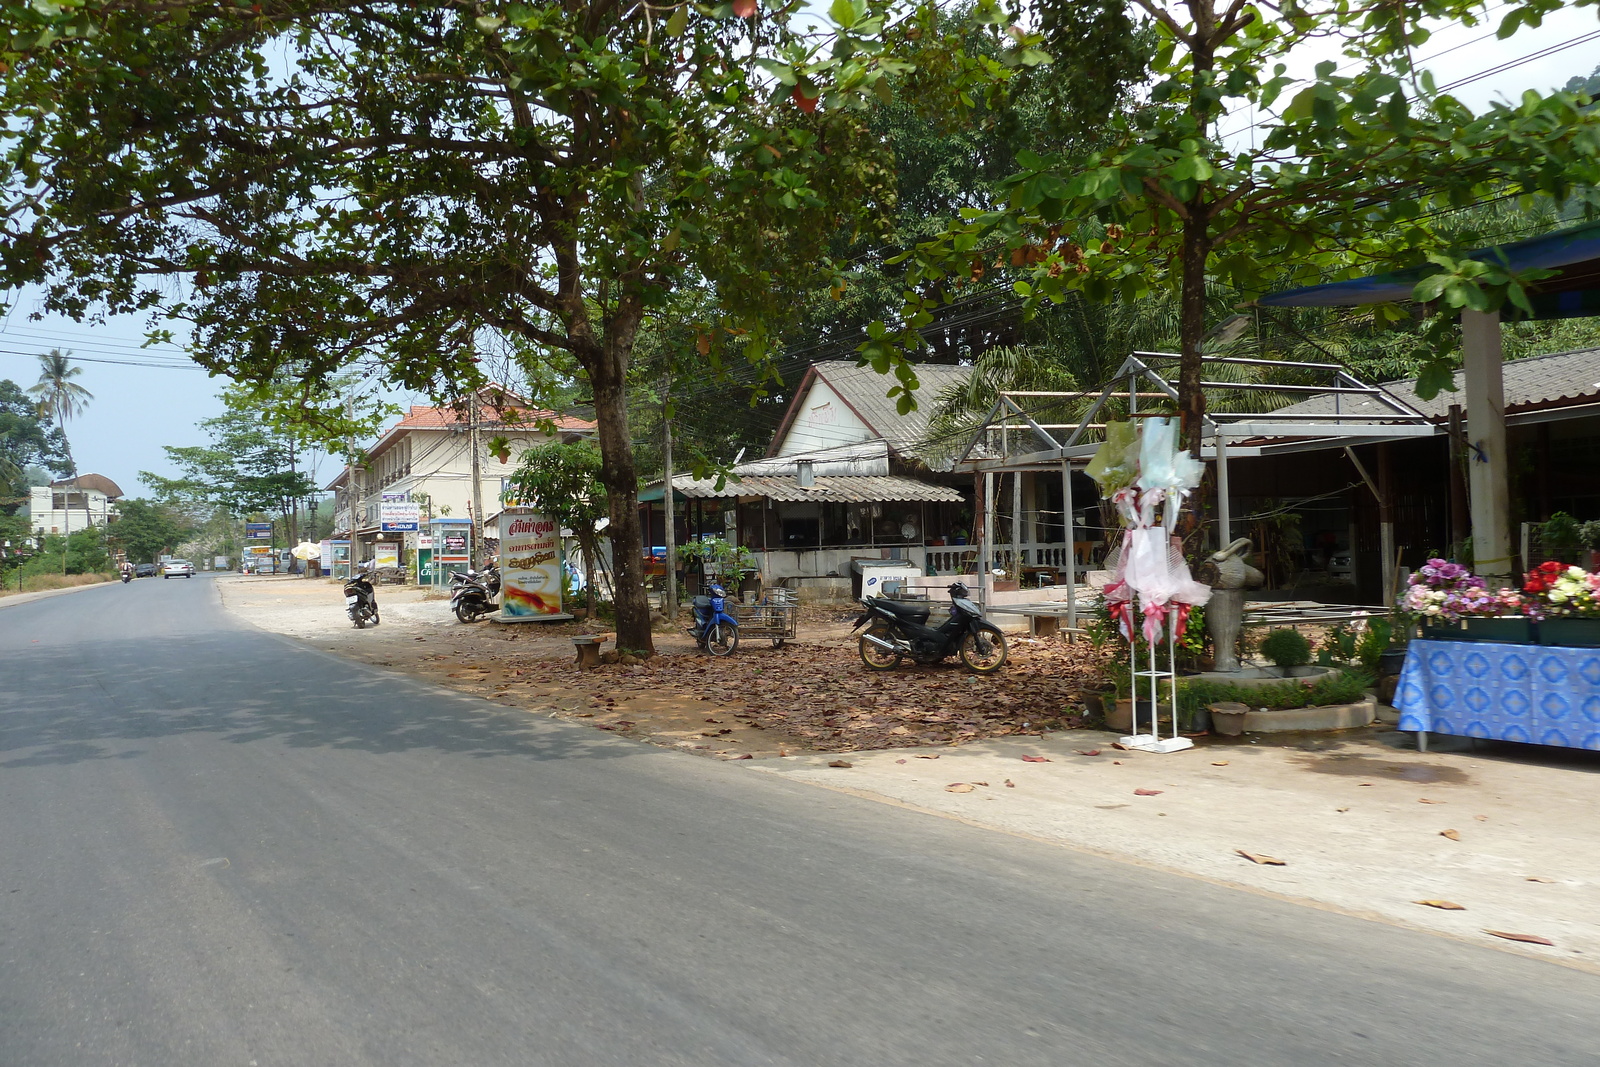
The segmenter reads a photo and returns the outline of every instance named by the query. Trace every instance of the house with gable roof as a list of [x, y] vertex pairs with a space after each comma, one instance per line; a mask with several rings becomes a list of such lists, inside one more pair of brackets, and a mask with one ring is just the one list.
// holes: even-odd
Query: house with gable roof
[[[765, 581], [814, 584], [849, 580], [855, 560], [902, 559], [926, 575], [962, 574], [975, 567], [974, 478], [950, 469], [967, 441], [940, 441], [929, 427], [938, 396], [966, 382], [972, 370], [967, 366], [919, 364], [919, 408], [902, 416], [887, 393], [896, 381], [851, 361], [826, 361], [809, 366], [762, 459], [736, 464], [725, 481], [674, 476], [677, 543], [708, 536], [725, 537], [757, 553]], [[1026, 474], [1019, 485], [1024, 498], [1018, 532], [1025, 544], [1020, 559], [1025, 566], [1064, 566], [1071, 552], [1062, 535], [1060, 483]], [[663, 486], [658, 482], [641, 494], [649, 544], [664, 545]], [[1054, 506], [1054, 530], [1048, 516]]]

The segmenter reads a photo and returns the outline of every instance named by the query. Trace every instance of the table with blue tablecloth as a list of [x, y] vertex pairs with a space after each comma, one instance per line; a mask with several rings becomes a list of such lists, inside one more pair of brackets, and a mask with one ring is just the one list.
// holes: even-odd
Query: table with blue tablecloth
[[1419, 746], [1425, 748], [1428, 733], [1538, 744], [1600, 751], [1600, 649], [1474, 641], [1417, 639], [1410, 642], [1395, 699], [1400, 716], [1399, 730], [1419, 733]]

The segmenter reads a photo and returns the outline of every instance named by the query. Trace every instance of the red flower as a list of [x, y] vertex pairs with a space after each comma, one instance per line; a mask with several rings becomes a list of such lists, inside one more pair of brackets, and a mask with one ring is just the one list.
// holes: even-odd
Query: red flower
[[1561, 575], [1566, 569], [1567, 566], [1557, 561], [1547, 561], [1539, 565], [1537, 571], [1548, 578], [1552, 578]]
[[1535, 575], [1528, 578], [1523, 587], [1523, 592], [1534, 594], [1544, 593], [1548, 588], [1547, 583], [1540, 577]]

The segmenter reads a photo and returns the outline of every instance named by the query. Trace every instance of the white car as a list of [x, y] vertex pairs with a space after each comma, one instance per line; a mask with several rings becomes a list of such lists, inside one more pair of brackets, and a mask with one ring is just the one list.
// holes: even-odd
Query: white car
[[166, 560], [162, 565], [162, 577], [166, 579], [176, 576], [188, 578], [194, 575], [194, 566], [190, 561], [179, 559]]

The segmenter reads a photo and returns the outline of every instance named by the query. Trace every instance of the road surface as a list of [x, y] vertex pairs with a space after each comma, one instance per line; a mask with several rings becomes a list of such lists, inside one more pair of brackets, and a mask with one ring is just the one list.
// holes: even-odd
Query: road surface
[[359, 666], [242, 625], [221, 610], [211, 578], [111, 585], [0, 609], [0, 1066], [23, 1067], [282, 1065], [731, 1065], [1263, 1065], [1592, 1065], [1600, 1054], [1600, 978], [1582, 971], [1252, 895], [850, 797], [518, 712]]

